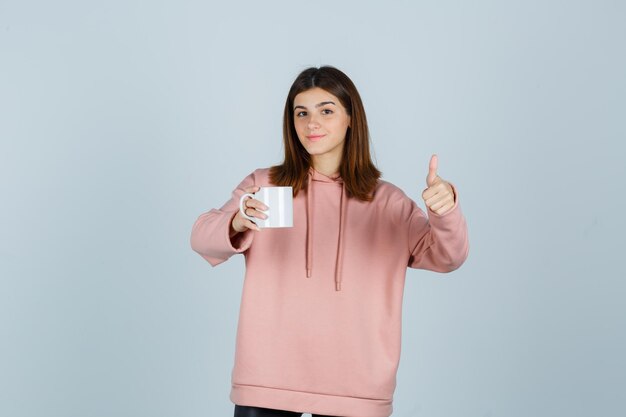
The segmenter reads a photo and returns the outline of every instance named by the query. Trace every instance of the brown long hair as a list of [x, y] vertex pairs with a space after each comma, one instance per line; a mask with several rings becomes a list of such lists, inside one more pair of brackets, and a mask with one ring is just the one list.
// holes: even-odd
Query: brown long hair
[[301, 190], [305, 189], [308, 183], [307, 178], [311, 163], [311, 157], [300, 142], [295, 129], [293, 107], [295, 97], [300, 93], [315, 87], [319, 87], [337, 97], [351, 118], [350, 126], [347, 130], [339, 172], [346, 188], [347, 195], [363, 201], [373, 201], [373, 192], [382, 173], [376, 167], [372, 161], [369, 148], [370, 137], [365, 113], [361, 98], [355, 86], [345, 73], [331, 66], [323, 66], [318, 68], [312, 67], [301, 72], [294, 81], [289, 91], [284, 109], [283, 126], [283, 137], [285, 156], [283, 164], [270, 167], [269, 178], [272, 183], [279, 186], [293, 186], [294, 196]]

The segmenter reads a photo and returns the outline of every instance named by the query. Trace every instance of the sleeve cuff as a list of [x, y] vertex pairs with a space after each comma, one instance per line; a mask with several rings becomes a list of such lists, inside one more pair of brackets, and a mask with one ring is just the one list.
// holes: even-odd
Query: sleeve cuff
[[230, 234], [230, 229], [233, 219], [237, 212], [233, 212], [230, 217], [229, 215], [229, 220], [227, 224], [226, 231], [226, 238], [228, 245], [233, 252], [238, 253], [244, 252], [246, 250], [250, 247], [254, 237], [252, 229], [248, 229], [243, 232], [239, 232], [231, 237]]

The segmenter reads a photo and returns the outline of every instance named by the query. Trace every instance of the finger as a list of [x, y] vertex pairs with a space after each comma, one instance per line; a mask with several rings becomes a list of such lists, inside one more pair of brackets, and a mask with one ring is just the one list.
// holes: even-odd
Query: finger
[[442, 215], [448, 212], [454, 205], [449, 203], [443, 206], [435, 211], [438, 215]]
[[253, 222], [249, 220], [246, 220], [243, 225], [250, 229], [252, 229], [257, 231], [261, 231], [261, 229]]
[[267, 219], [268, 216], [264, 213], [260, 211], [254, 209], [250, 207], [249, 207], [245, 209], [245, 214], [249, 216], [250, 217], [260, 218], [263, 219]]
[[249, 198], [245, 200], [244, 205], [246, 207], [250, 207], [255, 208], [261, 210], [267, 210], [268, 208], [267, 206], [260, 201], [253, 198]]
[[446, 199], [448, 199], [454, 202], [454, 195], [451, 189], [448, 185], [444, 183], [440, 183], [426, 190], [421, 194], [423, 198], [427, 207], [431, 208], [433, 204], [440, 202]]
[[427, 184], [429, 187], [436, 183], [435, 182], [437, 176], [438, 162], [438, 158], [436, 154], [432, 154], [429, 165], [429, 172], [427, 178]]
[[430, 210], [435, 211], [439, 208], [446, 204], [447, 204], [448, 200], [445, 198], [434, 201], [428, 201], [426, 204], [426, 205]]
[[443, 182], [439, 182], [423, 191], [422, 196], [425, 201], [438, 193], [443, 192], [446, 188], [444, 183]]
[[453, 202], [453, 198], [449, 195], [446, 195], [441, 198], [436, 201], [435, 201], [428, 205], [429, 207], [432, 211], [436, 211], [444, 207], [449, 205]]

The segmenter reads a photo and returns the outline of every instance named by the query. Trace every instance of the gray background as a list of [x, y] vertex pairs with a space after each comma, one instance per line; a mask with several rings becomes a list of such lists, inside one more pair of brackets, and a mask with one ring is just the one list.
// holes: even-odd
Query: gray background
[[0, 1], [0, 416], [230, 416], [233, 410], [228, 396], [244, 264], [240, 254], [214, 269], [189, 248], [189, 235], [196, 216], [227, 201], [233, 188], [249, 171], [281, 162], [281, 114], [287, 91], [296, 74], [310, 65], [333, 64], [346, 72], [358, 86], [367, 110], [376, 161], [384, 176], [420, 204], [431, 153], [439, 154], [439, 174], [457, 185], [470, 230], [471, 256], [461, 269], [449, 275], [408, 269], [404, 302], [403, 345], [393, 416], [465, 417], [623, 416], [626, 381], [626, 285], [623, 272], [626, 82], [626, 7], [623, 1], [429, 1], [368, 2], [34, 1]]

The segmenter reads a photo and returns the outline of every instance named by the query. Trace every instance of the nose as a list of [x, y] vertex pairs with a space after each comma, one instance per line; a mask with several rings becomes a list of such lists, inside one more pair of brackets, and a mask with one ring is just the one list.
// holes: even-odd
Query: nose
[[308, 122], [307, 124], [307, 128], [311, 131], [315, 130], [320, 127], [316, 120], [312, 117], [311, 117]]

